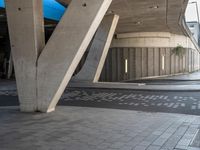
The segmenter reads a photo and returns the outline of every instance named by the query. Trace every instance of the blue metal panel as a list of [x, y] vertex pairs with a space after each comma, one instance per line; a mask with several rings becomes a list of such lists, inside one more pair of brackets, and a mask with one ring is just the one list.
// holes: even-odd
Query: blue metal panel
[[[43, 0], [43, 4], [44, 16], [47, 20], [48, 19], [59, 21], [64, 13], [65, 11], [65, 7], [64, 7], [60, 4], [54, 0]], [[4, 0], [0, 0], [0, 7], [5, 8]]]
[[43, 0], [43, 1], [44, 17], [48, 19], [57, 20], [57, 21], [60, 20], [65, 11], [65, 7], [64, 7], [60, 4], [54, 0]]
[[5, 7], [4, 0], [0, 0], [0, 7], [3, 8]]

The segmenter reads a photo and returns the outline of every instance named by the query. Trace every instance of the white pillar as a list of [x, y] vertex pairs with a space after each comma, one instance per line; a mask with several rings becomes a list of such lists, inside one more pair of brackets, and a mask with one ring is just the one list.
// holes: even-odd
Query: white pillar
[[37, 72], [36, 68], [37, 64], [37, 59], [39, 55], [45, 44], [44, 35], [43, 13], [42, 6], [42, 0], [5, 0], [6, 4], [6, 10], [9, 30], [10, 40], [13, 59], [14, 63], [16, 79], [21, 111], [26, 112], [32, 112], [37, 110], [37, 105], [36, 76]]
[[96, 33], [93, 41], [92, 42], [88, 55], [84, 64], [82, 68], [78, 74], [71, 80], [77, 82], [83, 81], [90, 82], [98, 82], [99, 79], [105, 62], [110, 46], [116, 29], [119, 18], [119, 16], [118, 15], [110, 14], [105, 16]]
[[84, 53], [96, 31], [98, 27], [110, 5], [112, 0], [72, 0], [67, 10], [62, 19], [58, 25], [49, 41], [41, 54], [38, 61], [37, 91], [38, 95], [38, 110], [44, 112], [49, 112], [53, 111], [60, 98], [73, 74]]

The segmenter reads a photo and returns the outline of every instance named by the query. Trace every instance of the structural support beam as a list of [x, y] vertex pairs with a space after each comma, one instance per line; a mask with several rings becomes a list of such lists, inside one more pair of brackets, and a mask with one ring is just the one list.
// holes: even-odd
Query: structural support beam
[[38, 97], [38, 110], [44, 112], [49, 112], [53, 111], [60, 98], [73, 74], [77, 66], [89, 44], [110, 5], [112, 0], [73, 0], [69, 6], [66, 13], [65, 13], [50, 39], [39, 58], [38, 63], [37, 89]]
[[66, 7], [70, 4], [72, 0], [55, 0]]
[[73, 74], [77, 66], [102, 20], [112, 1], [113, 0], [85, 0], [84, 2], [81, 0], [73, 0], [55, 30], [52, 36], [46, 46], [44, 41], [44, 27], [42, 9], [42, 0], [6, 0], [6, 6], [12, 52], [15, 69], [21, 111], [26, 112], [35, 112], [33, 111], [49, 112], [53, 111]]
[[15, 70], [15, 74], [17, 83], [17, 86], [20, 103], [20, 107], [21, 111], [26, 112], [32, 112], [37, 110], [36, 77], [37, 72], [36, 65], [39, 54], [44, 47], [45, 43], [44, 36], [44, 26], [42, 4], [42, 0], [5, 0], [6, 4], [7, 19], [8, 21], [10, 40]]
[[119, 16], [118, 15], [110, 14], [105, 16], [96, 33], [91, 45], [86, 61], [83, 66], [81, 70], [72, 80], [73, 81], [79, 81], [96, 82], [99, 80], [108, 52], [116, 29], [119, 18]]

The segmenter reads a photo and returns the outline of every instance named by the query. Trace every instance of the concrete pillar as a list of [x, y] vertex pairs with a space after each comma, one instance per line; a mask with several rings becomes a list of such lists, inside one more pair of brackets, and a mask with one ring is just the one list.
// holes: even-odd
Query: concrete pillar
[[[118, 67], [117, 72], [118, 79], [116, 80], [121, 81], [123, 80], [123, 69], [122, 65], [123, 59], [123, 49], [121, 48], [117, 48], [117, 67], [118, 65], [117, 69]], [[108, 60], [106, 63], [107, 65]], [[107, 72], [106, 73], [107, 75]]]
[[147, 63], [148, 61], [147, 67], [148, 65], [147, 69], [148, 67], [148, 76], [154, 76], [154, 58], [153, 60], [154, 56], [154, 49], [152, 48], [148, 48], [148, 54], [147, 55], [148, 59]]
[[174, 74], [175, 74], [175, 54], [172, 53], [172, 49], [170, 50], [171, 60], [171, 72], [169, 73]]
[[130, 79], [131, 80], [135, 79], [135, 69], [136, 71], [135, 64], [135, 48], [129, 48], [129, 65]]
[[36, 70], [37, 63], [37, 59], [39, 55], [45, 44], [44, 35], [43, 13], [42, 6], [42, 0], [5, 0], [6, 4], [6, 8], [7, 16], [9, 31], [11, 47], [15, 70], [15, 74], [16, 78], [21, 111], [26, 112], [32, 112], [37, 110], [36, 84], [36, 80], [37, 68]]
[[166, 68], [166, 75], [170, 75], [171, 59], [171, 58], [170, 54], [171, 56], [170, 52], [170, 48], [166, 48], [166, 66], [165, 64]]
[[[112, 69], [111, 67], [112, 73], [112, 81], [115, 82], [117, 81], [117, 53], [115, 52], [117, 52], [115, 48], [111, 48], [113, 49], [109, 49], [111, 50], [112, 60]], [[103, 71], [103, 67], [102, 66], [102, 71], [101, 72]], [[101, 74], [102, 76], [102, 73], [100, 73]]]
[[147, 52], [148, 48], [142, 48], [142, 77], [147, 77], [148, 75], [148, 68], [147, 70], [148, 62], [148, 52], [147, 54], [148, 50]]
[[39, 101], [38, 106], [38, 110], [42, 112], [49, 112], [53, 111], [60, 98], [73, 74], [76, 68], [95, 33], [105, 14], [111, 4], [112, 0], [73, 0], [70, 4], [66, 12], [62, 18], [46, 46], [40, 56], [38, 62], [37, 90], [38, 97]]
[[160, 52], [159, 48], [154, 48], [154, 76], [159, 76], [160, 74], [160, 56], [158, 55], [160, 54], [159, 50]]
[[136, 48], [135, 55], [136, 55], [135, 60], [136, 58], [136, 79], [140, 79], [142, 76], [142, 49], [140, 48]]
[[110, 14], [108, 15], [106, 15], [100, 25], [96, 33], [93, 41], [89, 50], [89, 53], [86, 59], [86, 61], [81, 70], [72, 80], [73, 81], [83, 81], [94, 82], [98, 82], [99, 79], [105, 62], [107, 54], [111, 44], [119, 18], [119, 16], [118, 15]]

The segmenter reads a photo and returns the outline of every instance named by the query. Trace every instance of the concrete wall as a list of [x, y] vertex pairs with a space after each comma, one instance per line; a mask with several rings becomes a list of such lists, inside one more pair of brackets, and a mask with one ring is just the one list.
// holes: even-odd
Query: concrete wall
[[154, 48], [155, 47], [175, 47], [178, 45], [180, 45], [186, 48], [196, 49], [195, 48], [194, 44], [189, 37], [182, 35], [173, 34], [168, 32], [139, 32], [137, 33], [133, 33], [117, 34], [117, 38], [113, 39], [113, 41], [111, 47], [150, 47]]
[[[194, 44], [189, 37], [181, 35], [172, 34], [168, 32], [139, 32], [137, 33], [131, 33], [119, 34], [114, 38], [106, 60], [100, 79], [100, 81], [105, 81], [114, 82], [119, 81], [139, 79], [143, 78], [161, 76], [171, 75], [183, 73], [192, 72], [200, 69], [200, 55]], [[185, 53], [182, 57], [172, 54], [172, 50], [179, 45], [180, 45], [186, 49]], [[84, 62], [82, 59], [82, 64], [80, 64], [76, 71], [76, 74], [80, 69]]]
[[[169, 75], [190, 72], [200, 69], [200, 65], [199, 58], [200, 56], [198, 52], [194, 50], [190, 49], [186, 49], [185, 55], [181, 56], [176, 56], [176, 55], [172, 53], [173, 48], [111, 48], [108, 55], [104, 68], [101, 75], [100, 81], [107, 81], [112, 82], [128, 80], [139, 79], [149, 77], [151, 77]], [[127, 61], [127, 70], [126, 67], [126, 59]]]

